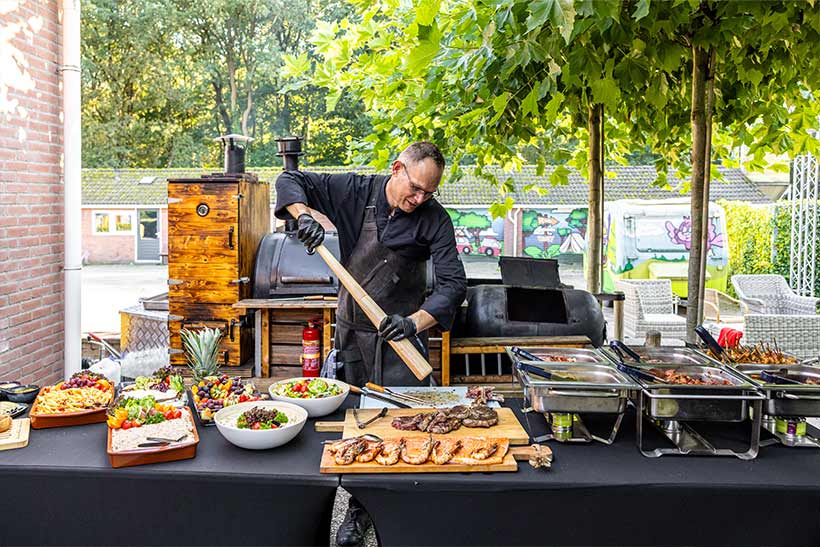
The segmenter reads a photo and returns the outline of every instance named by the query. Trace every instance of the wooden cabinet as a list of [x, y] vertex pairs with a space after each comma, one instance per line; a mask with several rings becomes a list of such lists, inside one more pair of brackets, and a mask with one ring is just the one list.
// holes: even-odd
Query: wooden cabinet
[[179, 333], [180, 328], [194, 329], [206, 326], [223, 330], [221, 357], [222, 365], [239, 366], [253, 359], [253, 321], [247, 318], [242, 310], [231, 307], [234, 303], [251, 296], [255, 255], [260, 242], [270, 227], [270, 186], [249, 174], [226, 174], [190, 179], [168, 179], [168, 252], [169, 320], [171, 363], [178, 366], [186, 365]]

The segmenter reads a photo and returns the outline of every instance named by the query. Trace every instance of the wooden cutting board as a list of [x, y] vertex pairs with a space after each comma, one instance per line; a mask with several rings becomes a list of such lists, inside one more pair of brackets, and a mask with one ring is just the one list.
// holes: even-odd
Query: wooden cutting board
[[[450, 463], [441, 465], [430, 462], [418, 465], [408, 464], [402, 461], [392, 465], [382, 465], [375, 461], [364, 463], [357, 462], [347, 465], [340, 465], [336, 464], [328, 446], [324, 446], [320, 468], [321, 473], [351, 474], [374, 473], [392, 473], [432, 473], [455, 472], [490, 472], [517, 471], [517, 463], [511, 450], [509, 449], [501, 461], [490, 464], [471, 465]], [[434, 439], [438, 437], [434, 435]]]
[[[333, 432], [342, 432], [342, 438], [356, 437], [366, 433], [375, 434], [383, 439], [419, 436], [426, 437], [429, 433], [418, 431], [402, 431], [392, 427], [391, 422], [394, 417], [413, 415], [422, 412], [430, 412], [436, 409], [389, 409], [386, 416], [377, 420], [363, 429], [358, 428], [352, 409], [347, 409], [344, 422], [315, 422], [316, 431]], [[498, 424], [490, 428], [470, 428], [462, 427], [445, 435], [447, 437], [466, 437], [475, 436], [508, 438], [511, 445], [524, 445], [529, 444], [529, 436], [510, 408], [497, 408], [499, 419]], [[358, 409], [358, 414], [360, 421], [364, 422], [378, 414], [380, 409]]]
[[0, 433], [0, 451], [21, 448], [27, 446], [29, 440], [30, 428], [30, 418], [22, 418], [20, 419], [13, 419], [12, 426], [7, 432]]

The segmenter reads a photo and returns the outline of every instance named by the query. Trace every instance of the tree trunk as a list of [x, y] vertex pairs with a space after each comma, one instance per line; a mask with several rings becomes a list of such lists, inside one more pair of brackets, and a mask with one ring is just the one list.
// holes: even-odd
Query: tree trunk
[[706, 166], [704, 174], [704, 181], [702, 237], [702, 252], [700, 266], [700, 280], [698, 304], [698, 322], [703, 322], [705, 309], [705, 291], [709, 243], [710, 211], [709, 207], [711, 179], [711, 160], [712, 122], [714, 111], [714, 82], [716, 70], [716, 48], [710, 47], [709, 63], [706, 86], [706, 141], [705, 150]]
[[225, 134], [230, 134], [233, 132], [232, 127], [232, 122], [231, 117], [225, 106], [221, 82], [212, 79], [212, 85], [215, 91], [215, 99], [218, 111], [226, 128]]
[[704, 183], [707, 159], [706, 154], [707, 131], [706, 116], [706, 80], [708, 71], [709, 55], [707, 51], [697, 46], [693, 46], [693, 56], [692, 105], [691, 116], [692, 142], [691, 219], [690, 252], [688, 266], [688, 275], [686, 333], [688, 341], [695, 342], [694, 328], [701, 322], [699, 316], [700, 274], [703, 249], [703, 219]]
[[248, 82], [247, 101], [246, 107], [242, 115], [241, 121], [242, 135], [249, 136], [248, 127], [248, 121], [251, 114], [253, 108], [253, 104], [252, 85]]
[[602, 266], [604, 178], [603, 123], [603, 104], [590, 104], [588, 112], [589, 151], [589, 192], [588, 215], [588, 256], [586, 272], [586, 287], [589, 292], [596, 294], [601, 292], [601, 272]]

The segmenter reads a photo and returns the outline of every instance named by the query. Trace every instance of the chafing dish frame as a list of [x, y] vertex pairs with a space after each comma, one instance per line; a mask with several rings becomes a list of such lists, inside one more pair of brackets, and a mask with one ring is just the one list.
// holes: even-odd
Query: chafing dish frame
[[[571, 438], [561, 439], [555, 437], [551, 434], [535, 437], [535, 441], [557, 440], [561, 442], [590, 442], [594, 440], [606, 444], [614, 442], [628, 404], [630, 392], [640, 388], [629, 376], [617, 370], [600, 357], [598, 361], [558, 362], [528, 361], [518, 359], [516, 355], [510, 354], [514, 364], [514, 370], [522, 387], [525, 404], [524, 412], [529, 425], [529, 413], [537, 411], [544, 414], [550, 424], [548, 413], [573, 414], [573, 434]], [[559, 374], [605, 373], [615, 378], [614, 382], [569, 381], [557, 379], [535, 379], [527, 372], [518, 370], [517, 363], [523, 363], [541, 368]], [[600, 437], [589, 432], [579, 415], [586, 413], [618, 415], [608, 438]]]
[[764, 447], [779, 444], [790, 447], [799, 447], [820, 448], [820, 438], [809, 434], [799, 437], [791, 437], [776, 430], [776, 417], [820, 417], [820, 385], [805, 384], [801, 385], [768, 383], [757, 379], [751, 375], [764, 371], [778, 371], [785, 368], [790, 372], [811, 373], [820, 379], [820, 367], [811, 366], [804, 364], [763, 364], [741, 363], [732, 366], [738, 373], [748, 378], [750, 382], [756, 385], [766, 396], [762, 409], [761, 426], [772, 435], [772, 438], [762, 440], [760, 444]]
[[[642, 357], [664, 359], [659, 363], [653, 363], [645, 362], [637, 363], [629, 358], [625, 363], [630, 365], [637, 364], [652, 364], [703, 365], [711, 365], [714, 361], [710, 358], [702, 353], [689, 348], [681, 347], [652, 347], [630, 346], [628, 347]], [[601, 348], [601, 353], [614, 363], [620, 363], [618, 356], [609, 348]]]
[[[637, 379], [642, 388], [637, 399], [637, 445], [640, 452], [646, 457], [659, 457], [665, 455], [697, 455], [732, 456], [745, 460], [753, 459], [758, 455], [760, 444], [761, 410], [765, 395], [743, 376], [730, 368], [711, 361], [706, 365], [664, 364], [634, 364], [640, 368], [666, 368], [678, 370], [685, 374], [696, 375], [708, 374], [733, 381], [733, 385], [700, 385], [655, 383]], [[696, 432], [690, 422], [741, 422], [747, 420], [749, 402], [753, 408], [753, 423], [748, 448], [743, 451], [717, 447]], [[650, 450], [644, 447], [643, 430], [644, 417], [650, 421], [674, 444], [676, 448], [657, 448]]]

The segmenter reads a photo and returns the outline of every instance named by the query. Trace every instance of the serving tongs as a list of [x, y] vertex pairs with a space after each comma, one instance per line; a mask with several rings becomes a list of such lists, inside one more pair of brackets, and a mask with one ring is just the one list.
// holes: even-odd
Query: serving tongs
[[805, 385], [805, 383], [785, 376], [781, 376], [782, 373], [788, 374], [788, 369], [777, 369], [776, 371], [764, 370], [760, 372], [760, 377], [765, 383], [783, 385]]
[[695, 327], [694, 331], [714, 354], [716, 357], [722, 361], [735, 362], [730, 356], [708, 331], [704, 326], [700, 325]]
[[530, 373], [549, 380], [569, 382], [577, 382], [577, 378], [568, 377], [548, 371], [536, 366], [525, 363], [519, 363], [517, 366], [518, 370]]
[[543, 362], [544, 359], [524, 350], [517, 346], [512, 346], [509, 351], [524, 360], [529, 361], [539, 361]]
[[420, 405], [429, 405], [429, 402], [411, 395], [395, 391], [387, 387], [369, 382], [364, 385], [365, 387], [373, 391], [384, 393], [409, 403]]
[[624, 353], [637, 363], [641, 362], [640, 355], [619, 340], [611, 340], [610, 347], [617, 356], [620, 361], [615, 365], [621, 371], [647, 381], [666, 384], [671, 382], [645, 370], [625, 363]]
[[366, 387], [361, 388], [351, 385], [350, 387], [350, 391], [357, 394], [364, 395], [368, 397], [392, 404], [400, 408], [414, 408], [405, 402], [386, 393], [378, 393]]

